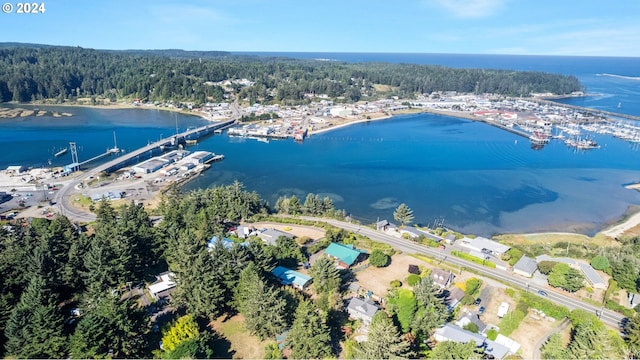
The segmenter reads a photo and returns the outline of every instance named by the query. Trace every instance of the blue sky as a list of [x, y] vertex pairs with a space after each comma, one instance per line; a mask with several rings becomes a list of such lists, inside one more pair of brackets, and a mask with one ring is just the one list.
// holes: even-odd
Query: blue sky
[[370, 0], [203, 0], [189, 1], [167, 0], [45, 0], [46, 13], [42, 14], [0, 14], [0, 41], [25, 42], [77, 46], [102, 49], [168, 49], [248, 51], [372, 52], [455, 53], [496, 54], [626, 56], [640, 57], [640, 0], [605, 1], [601, 0], [407, 0], [384, 1]]

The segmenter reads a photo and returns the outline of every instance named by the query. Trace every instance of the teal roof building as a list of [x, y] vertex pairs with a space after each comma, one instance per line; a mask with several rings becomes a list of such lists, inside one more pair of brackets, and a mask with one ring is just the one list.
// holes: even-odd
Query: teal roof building
[[303, 290], [309, 285], [313, 278], [302, 273], [280, 266], [278, 266], [270, 272], [278, 278], [283, 285], [291, 285], [301, 290]]
[[364, 252], [356, 249], [352, 246], [332, 242], [325, 250], [325, 254], [332, 257], [336, 259], [341, 263], [341, 267], [347, 268], [354, 264]]

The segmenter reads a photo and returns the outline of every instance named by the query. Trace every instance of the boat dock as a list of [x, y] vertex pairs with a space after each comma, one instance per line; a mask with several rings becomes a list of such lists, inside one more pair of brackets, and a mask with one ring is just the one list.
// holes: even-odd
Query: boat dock
[[515, 129], [513, 127], [509, 127], [494, 121], [482, 119], [478, 119], [477, 121], [480, 121], [487, 124], [515, 134], [523, 137], [529, 139], [531, 136], [531, 134], [521, 130]]
[[[188, 136], [190, 139], [199, 138], [214, 132], [216, 130], [230, 125], [235, 122], [235, 119], [206, 125], [195, 129], [188, 130], [182, 133], [165, 138], [120, 156], [115, 159], [100, 165], [92, 170], [96, 173], [102, 171], [109, 173], [116, 171], [135, 158], [140, 155], [171, 144], [177, 142], [184, 142]], [[114, 153], [114, 149], [110, 149], [106, 152], [86, 161], [66, 166], [76, 168], [83, 165]]]

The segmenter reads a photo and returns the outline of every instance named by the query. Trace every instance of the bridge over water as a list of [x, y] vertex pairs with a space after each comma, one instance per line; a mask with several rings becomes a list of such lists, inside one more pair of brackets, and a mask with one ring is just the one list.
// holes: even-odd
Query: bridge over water
[[226, 127], [234, 123], [235, 120], [229, 120], [227, 121], [217, 122], [183, 132], [157, 141], [120, 156], [112, 160], [98, 166], [90, 171], [93, 173], [107, 172], [108, 173], [112, 172], [120, 168], [138, 156], [148, 152], [152, 151], [161, 147], [170, 145], [174, 143], [177, 144], [182, 139], [196, 139], [202, 137], [211, 133], [218, 129]]

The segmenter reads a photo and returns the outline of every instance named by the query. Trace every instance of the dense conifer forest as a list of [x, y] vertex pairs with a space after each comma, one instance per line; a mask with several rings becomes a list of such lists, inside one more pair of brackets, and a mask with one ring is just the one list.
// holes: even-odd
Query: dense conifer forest
[[208, 52], [173, 50], [147, 50], [111, 51], [80, 48], [7, 43], [0, 45], [0, 101], [26, 102], [53, 98], [59, 102], [81, 98], [106, 98], [114, 100], [139, 98], [148, 101], [173, 101], [200, 104], [209, 101], [223, 101], [225, 92], [218, 82], [226, 80], [246, 79], [254, 83], [249, 87], [236, 86], [241, 99], [248, 99], [252, 102], [298, 104], [311, 101], [304, 94], [325, 94], [331, 98], [347, 101], [376, 100], [379, 96], [380, 85], [390, 88], [391, 93], [383, 94], [408, 98], [437, 91], [454, 91], [468, 93], [490, 93], [514, 96], [527, 96], [532, 93], [566, 94], [583, 89], [576, 77], [538, 72], [523, 72], [483, 69], [459, 69], [427, 65], [376, 63], [351, 63], [232, 55], [224, 52]]

